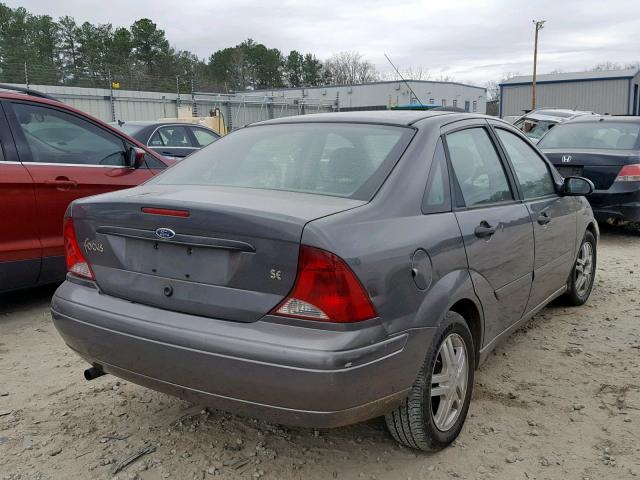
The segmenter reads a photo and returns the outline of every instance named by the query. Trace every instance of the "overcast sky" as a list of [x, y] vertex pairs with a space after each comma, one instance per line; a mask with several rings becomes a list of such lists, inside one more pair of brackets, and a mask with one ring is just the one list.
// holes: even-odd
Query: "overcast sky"
[[547, 23], [540, 33], [539, 74], [555, 70], [578, 71], [606, 61], [625, 63], [640, 61], [640, 1], [636, 0], [440, 0], [436, 1], [374, 0], [273, 1], [161, 0], [3, 0], [11, 7], [23, 6], [33, 13], [50, 15], [55, 18], [68, 14], [80, 22], [111, 23], [115, 26], [127, 26], [141, 17], [149, 17], [162, 28], [173, 47], [192, 51], [200, 57], [208, 57], [214, 50], [236, 45], [248, 37], [285, 53], [292, 49], [314, 53], [322, 60], [339, 51], [359, 51], [382, 72], [391, 70], [382, 53], [387, 53], [401, 69], [420, 67], [432, 77], [448, 75], [459, 81], [482, 84], [489, 80], [499, 80], [505, 72], [531, 73], [533, 45], [533, 19], [546, 19]]

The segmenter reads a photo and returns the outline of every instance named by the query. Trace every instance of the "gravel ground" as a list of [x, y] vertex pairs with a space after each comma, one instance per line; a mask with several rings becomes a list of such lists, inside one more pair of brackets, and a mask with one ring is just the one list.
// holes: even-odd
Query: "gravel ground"
[[549, 306], [496, 350], [478, 372], [470, 414], [459, 439], [453, 446], [437, 454], [423, 454], [395, 445], [379, 419], [333, 431], [289, 428], [213, 411], [107, 376], [86, 383], [81, 374], [86, 365], [64, 345], [51, 323], [48, 308], [52, 287], [0, 297], [0, 479], [205, 479], [212, 478], [319, 479], [329, 478], [358, 479], [614, 479], [640, 478], [640, 232], [609, 229], [602, 234], [596, 283], [590, 302], [581, 308]]

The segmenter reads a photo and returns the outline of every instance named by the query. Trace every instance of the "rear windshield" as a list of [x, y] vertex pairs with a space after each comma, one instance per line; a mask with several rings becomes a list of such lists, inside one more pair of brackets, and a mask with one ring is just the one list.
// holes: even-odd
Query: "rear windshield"
[[557, 126], [548, 132], [537, 145], [541, 148], [577, 148], [600, 149], [631, 150], [638, 147], [638, 141], [640, 129], [640, 123], [624, 123], [602, 122], [590, 123], [569, 123]]
[[190, 156], [149, 183], [172, 185], [224, 186], [311, 193], [365, 200], [369, 200], [380, 186], [412, 138], [414, 130], [410, 128], [364, 124], [328, 123], [301, 123], [256, 126], [238, 130]]

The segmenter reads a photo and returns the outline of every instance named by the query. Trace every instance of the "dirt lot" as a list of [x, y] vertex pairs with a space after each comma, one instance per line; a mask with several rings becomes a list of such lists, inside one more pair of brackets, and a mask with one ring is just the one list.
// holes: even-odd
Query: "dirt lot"
[[49, 320], [48, 303], [52, 288], [0, 297], [0, 479], [111, 479], [123, 460], [149, 446], [147, 453], [114, 475], [121, 479], [202, 479], [209, 478], [322, 479], [326, 478], [405, 479], [615, 479], [640, 478], [640, 233], [606, 230], [601, 240], [596, 287], [588, 304], [580, 308], [548, 307], [502, 346], [479, 370], [469, 417], [458, 441], [451, 448], [436, 454], [422, 454], [397, 446], [387, 433], [380, 419], [346, 428], [324, 431], [288, 428], [208, 410], [108, 376], [87, 383], [81, 375], [86, 365], [66, 348]]

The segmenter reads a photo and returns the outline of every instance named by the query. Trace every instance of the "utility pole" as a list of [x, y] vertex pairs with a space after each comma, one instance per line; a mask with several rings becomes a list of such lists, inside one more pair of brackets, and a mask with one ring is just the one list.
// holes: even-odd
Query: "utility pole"
[[533, 67], [532, 88], [532, 110], [536, 109], [536, 85], [537, 63], [538, 35], [539, 30], [543, 29], [546, 20], [533, 20], [535, 27], [534, 55]]

